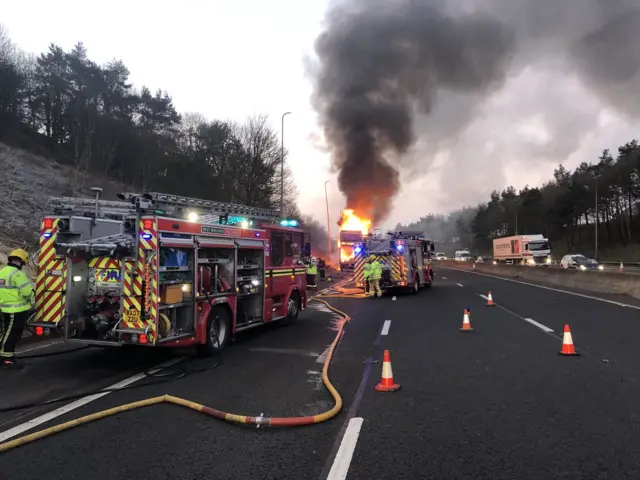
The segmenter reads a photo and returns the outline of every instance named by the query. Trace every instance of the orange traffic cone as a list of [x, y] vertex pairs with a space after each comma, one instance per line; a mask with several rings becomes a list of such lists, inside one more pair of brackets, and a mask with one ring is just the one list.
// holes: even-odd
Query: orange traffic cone
[[488, 293], [487, 299], [487, 303], [486, 306], [493, 306], [495, 305], [492, 298], [492, 294], [490, 290]]
[[461, 332], [472, 332], [474, 331], [470, 323], [470, 312], [469, 308], [464, 310], [463, 322], [462, 326], [460, 329]]
[[568, 324], [565, 324], [564, 331], [562, 349], [558, 353], [565, 356], [576, 356], [580, 355], [575, 349], [572, 338], [571, 332]]
[[383, 362], [382, 375], [381, 381], [376, 385], [375, 390], [381, 392], [393, 392], [397, 391], [402, 387], [394, 382], [389, 350], [384, 350]]

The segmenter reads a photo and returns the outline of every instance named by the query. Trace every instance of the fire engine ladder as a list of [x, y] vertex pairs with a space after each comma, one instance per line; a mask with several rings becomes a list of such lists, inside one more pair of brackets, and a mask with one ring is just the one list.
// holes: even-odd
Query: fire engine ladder
[[411, 239], [420, 240], [424, 239], [424, 232], [415, 230], [417, 231], [407, 231], [389, 232], [390, 236], [395, 239]]
[[176, 209], [191, 209], [216, 215], [234, 215], [248, 217], [255, 219], [268, 220], [273, 220], [279, 216], [279, 212], [276, 210], [258, 207], [254, 207], [237, 204], [226, 203], [188, 197], [179, 196], [155, 192], [151, 192], [143, 196], [152, 201], [155, 206], [159, 208]]
[[71, 215], [100, 218], [101, 217], [108, 217], [117, 220], [132, 216], [136, 214], [136, 207], [132, 203], [125, 201], [120, 201], [98, 200], [90, 198], [72, 197], [50, 197], [48, 204], [48, 210], [54, 214], [65, 215]]
[[58, 243], [57, 246], [71, 250], [79, 250], [92, 253], [108, 253], [113, 255], [117, 250], [124, 251], [132, 251], [135, 247], [135, 241], [134, 236], [124, 233], [76, 242], [62, 243]]

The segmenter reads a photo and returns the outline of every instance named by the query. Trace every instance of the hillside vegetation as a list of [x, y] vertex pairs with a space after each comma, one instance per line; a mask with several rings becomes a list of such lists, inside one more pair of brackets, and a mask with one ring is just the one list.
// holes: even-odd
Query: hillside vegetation
[[501, 191], [493, 191], [488, 202], [446, 215], [428, 215], [404, 227], [423, 230], [441, 242], [448, 242], [469, 248], [480, 254], [491, 253], [493, 239], [516, 234], [542, 234], [551, 240], [554, 257], [558, 258], [567, 253], [582, 253], [586, 255], [595, 255], [596, 227], [598, 234], [598, 257], [602, 260], [640, 262], [640, 146], [635, 139], [619, 147], [615, 155], [605, 149], [597, 161], [589, 163], [583, 162], [572, 172], [560, 164], [554, 171], [553, 178], [539, 187], [525, 187], [518, 192], [512, 185]]
[[[0, 165], [6, 165], [2, 194], [11, 201], [0, 210], [0, 222], [4, 235], [22, 241], [31, 235], [49, 194], [83, 195], [91, 186], [127, 185], [127, 191], [156, 191], [269, 208], [278, 208], [283, 195], [285, 215], [301, 216], [297, 206], [297, 190], [286, 162], [287, 152], [282, 153], [278, 134], [265, 115], [253, 115], [242, 123], [207, 119], [199, 113], [179, 114], [168, 92], [160, 90], [153, 92], [146, 87], [135, 89], [129, 81], [129, 70], [123, 62], [115, 59], [103, 65], [93, 62], [81, 41], [68, 51], [54, 44], [38, 56], [21, 52], [11, 41], [6, 31], [0, 27], [0, 143]], [[326, 244], [326, 231], [316, 222], [306, 217], [316, 234], [318, 246]], [[284, 188], [281, 188], [281, 162], [285, 164]]]

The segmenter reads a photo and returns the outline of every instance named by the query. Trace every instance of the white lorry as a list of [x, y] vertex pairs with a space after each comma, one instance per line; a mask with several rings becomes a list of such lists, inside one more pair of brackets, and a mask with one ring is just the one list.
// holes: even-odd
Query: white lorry
[[551, 253], [549, 240], [540, 234], [534, 234], [532, 235], [521, 235], [499, 238], [493, 240], [493, 257], [495, 262], [499, 263], [535, 265], [549, 265], [551, 262]]

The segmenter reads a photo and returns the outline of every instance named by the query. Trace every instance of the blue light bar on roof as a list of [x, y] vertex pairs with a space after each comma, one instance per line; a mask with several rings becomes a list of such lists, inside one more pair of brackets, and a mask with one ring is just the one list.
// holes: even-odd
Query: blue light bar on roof
[[287, 227], [295, 227], [299, 226], [299, 222], [297, 220], [291, 219], [284, 219], [280, 221], [280, 226]]

